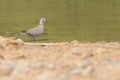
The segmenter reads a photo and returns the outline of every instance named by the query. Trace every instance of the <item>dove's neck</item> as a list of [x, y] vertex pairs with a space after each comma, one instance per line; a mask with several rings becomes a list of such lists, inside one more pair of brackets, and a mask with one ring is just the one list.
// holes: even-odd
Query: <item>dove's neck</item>
[[39, 25], [44, 25], [44, 23], [42, 22], [40, 22]]
[[43, 29], [44, 29], [44, 23], [39, 23], [39, 27]]
[[40, 26], [44, 26], [44, 24], [39, 24]]

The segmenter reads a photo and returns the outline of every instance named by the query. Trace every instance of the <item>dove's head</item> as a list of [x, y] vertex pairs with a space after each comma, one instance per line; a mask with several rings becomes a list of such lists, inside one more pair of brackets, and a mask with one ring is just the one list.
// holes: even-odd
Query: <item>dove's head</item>
[[41, 18], [40, 20], [40, 24], [45, 24], [43, 23], [47, 22], [46, 18]]

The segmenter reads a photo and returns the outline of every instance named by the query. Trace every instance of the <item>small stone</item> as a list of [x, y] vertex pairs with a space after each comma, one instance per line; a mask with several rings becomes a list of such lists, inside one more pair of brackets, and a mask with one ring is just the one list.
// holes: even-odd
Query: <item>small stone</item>
[[10, 62], [2, 62], [0, 65], [0, 76], [7, 76], [11, 74], [15, 66], [16, 65]]
[[93, 51], [89, 48], [78, 47], [74, 47], [76, 48], [73, 48], [71, 52], [76, 55], [80, 55], [84, 53], [84, 54], [91, 53]]
[[77, 67], [71, 70], [73, 74], [86, 75], [90, 74], [92, 72], [93, 66], [92, 68], [92, 63], [88, 61], [80, 61], [82, 62], [77, 62], [76, 65]]
[[4, 60], [5, 59], [3, 55], [0, 55], [0, 60]]
[[86, 49], [88, 48], [76, 47], [74, 48], [73, 48], [71, 52], [75, 55], [77, 56], [81, 55], [79, 56], [83, 59], [90, 57], [92, 57], [93, 56], [92, 51], [90, 48]]
[[98, 48], [95, 50], [96, 54], [100, 54], [105, 53], [106, 49], [102, 47]]
[[41, 62], [41, 67], [43, 67], [51, 69], [55, 69], [55, 64], [47, 62], [43, 62], [42, 64]]
[[[94, 72], [95, 70], [95, 72], [94, 76], [98, 79], [96, 80], [100, 79], [98, 80], [119, 80], [120, 76], [120, 64], [111, 62], [108, 64], [100, 65], [99, 67], [95, 68]], [[103, 66], [104, 66], [104, 67], [103, 68]]]
[[65, 73], [63, 74], [58, 77], [56, 77], [58, 78], [54, 80], [71, 80], [69, 78], [71, 77], [67, 75], [69, 74]]
[[24, 62], [20, 61], [22, 62], [17, 63], [15, 68], [13, 72], [12, 73], [13, 76], [26, 74], [26, 73], [30, 71], [29, 64], [25, 62]]
[[34, 80], [53, 80], [53, 75], [51, 73], [45, 72], [37, 76], [37, 79]]
[[89, 66], [85, 68], [82, 74], [84, 75], [88, 75], [92, 73], [93, 69], [93, 67], [91, 66]]
[[73, 74], [78, 74], [76, 75], [80, 74], [78, 75], [82, 74], [83, 70], [81, 69], [74, 69], [71, 71]]
[[88, 61], [82, 61], [80, 62], [76, 62], [77, 67], [82, 68], [84, 68], [88, 66], [92, 65], [92, 62]]
[[89, 75], [92, 71], [93, 67], [92, 69], [92, 66], [87, 66], [89, 67], [83, 68], [85, 69], [79, 68], [74, 69], [70, 72], [76, 75], [85, 75], [83, 76]]
[[23, 45], [24, 43], [25, 42], [21, 39], [20, 38], [16, 39], [16, 41], [19, 45]]

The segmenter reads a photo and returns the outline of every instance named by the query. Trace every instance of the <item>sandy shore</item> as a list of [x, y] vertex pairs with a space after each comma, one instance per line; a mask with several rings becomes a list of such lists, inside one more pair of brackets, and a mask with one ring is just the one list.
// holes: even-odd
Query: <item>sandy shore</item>
[[111, 42], [109, 43], [103, 42], [89, 43], [91, 42], [82, 43], [76, 40], [70, 42], [50, 43], [28, 43], [24, 42], [20, 39], [15, 40], [14, 38], [8, 38], [0, 37], [0, 80], [120, 80], [120, 43], [118, 42]]

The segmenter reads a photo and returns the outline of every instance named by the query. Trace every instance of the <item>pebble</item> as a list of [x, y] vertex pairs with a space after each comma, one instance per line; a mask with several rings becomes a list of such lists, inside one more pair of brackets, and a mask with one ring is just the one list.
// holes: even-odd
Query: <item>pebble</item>
[[51, 69], [55, 69], [55, 64], [53, 63], [48, 62], [44, 62], [40, 64], [40, 66], [46, 68]]
[[84, 68], [93, 64], [91, 63], [93, 62], [84, 60], [82, 61], [77, 61], [75, 64], [78, 66], [76, 67], [83, 68]]
[[[100, 79], [98, 80], [119, 80], [120, 76], [120, 66], [119, 62], [118, 62], [114, 61], [116, 62], [111, 62], [108, 64], [101, 65], [98, 67], [94, 69], [96, 70], [93, 70], [97, 73], [94, 74], [94, 76], [99, 79], [96, 80]], [[104, 67], [103, 68], [103, 66], [104, 66]]]
[[12, 72], [14, 70], [15, 64], [9, 61], [5, 61], [1, 63], [0, 64], [0, 76], [9, 76]]
[[61, 74], [59, 77], [58, 77], [54, 80], [70, 80], [70, 76], [66, 73]]
[[77, 47], [73, 48], [71, 52], [75, 55], [78, 56], [82, 57], [80, 58], [82, 59], [89, 58], [87, 57], [92, 57], [93, 56], [92, 51], [92, 49], [89, 49], [80, 47]]
[[12, 73], [12, 76], [21, 75], [25, 74], [30, 71], [29, 64], [26, 62], [21, 62], [23, 61], [17, 63], [15, 68]]
[[91, 67], [93, 66], [89, 66], [83, 69], [81, 68], [76, 68], [71, 71], [72, 74], [78, 75], [82, 75], [86, 76], [90, 74], [91, 73], [93, 68]]
[[87, 53], [91, 53], [92, 50], [90, 48], [86, 49], [88, 48], [78, 47], [74, 47], [76, 48], [73, 48], [71, 52], [76, 55], [80, 55], [84, 53], [84, 54]]
[[96, 54], [100, 54], [105, 53], [106, 49], [103, 47], [99, 47], [101, 48], [98, 48], [95, 50]]
[[18, 38], [17, 40], [16, 38], [16, 43], [18, 43], [18, 45], [23, 45], [24, 43], [24, 41], [22, 39]]
[[82, 61], [80, 62], [76, 62], [76, 67], [75, 67], [72, 69], [71, 70], [72, 73], [75, 74], [83, 75], [87, 75], [91, 73], [93, 69], [92, 64], [92, 62], [88, 61]]
[[77, 40], [73, 40], [73, 42], [72, 40], [70, 44], [75, 47], [75, 46], [79, 46], [80, 42]]
[[89, 66], [85, 68], [82, 74], [83, 75], [90, 75], [93, 71], [93, 67], [91, 66]]
[[71, 73], [74, 74], [80, 74], [78, 75], [82, 74], [83, 70], [81, 69], [76, 69], [76, 68], [72, 70]]
[[37, 76], [38, 77], [34, 80], [54, 80], [51, 78], [53, 78], [51, 73], [45, 72]]

